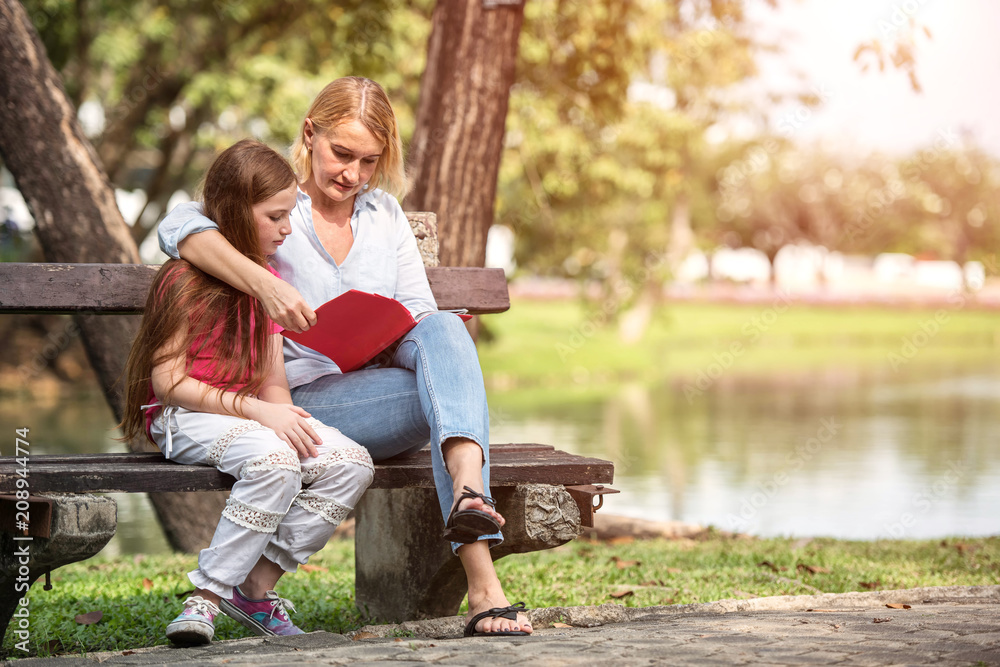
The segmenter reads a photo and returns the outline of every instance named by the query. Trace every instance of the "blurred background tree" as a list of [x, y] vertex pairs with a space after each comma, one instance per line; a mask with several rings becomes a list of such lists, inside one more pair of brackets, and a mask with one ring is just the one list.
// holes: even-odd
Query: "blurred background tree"
[[[995, 235], [995, 160], [966, 141], [901, 159], [878, 156], [845, 157], [794, 144], [778, 128], [750, 140], [705, 141], [710, 129], [747, 117], [761, 120], [764, 107], [784, 99], [770, 92], [750, 97], [758, 55], [777, 49], [757, 37], [742, 0], [629, 0], [613, 3], [537, 0], [526, 2], [493, 220], [515, 231], [517, 266], [530, 272], [598, 281], [604, 296], [615, 299], [624, 311], [639, 304], [647, 314], [661, 283], [691, 250], [725, 246], [758, 248], [771, 259], [787, 243], [806, 242], [849, 253], [914, 252], [961, 260], [980, 258]], [[405, 141], [413, 136], [434, 0], [308, 1], [290, 3], [214, 1], [26, 0], [25, 4], [115, 186], [144, 192], [140, 223], [131, 228], [137, 244], [145, 238], [177, 189], [192, 192], [214, 152], [249, 134], [279, 146], [290, 145], [309, 100], [330, 80], [348, 74], [366, 75], [383, 83], [396, 103]], [[903, 58], [874, 42], [858, 45], [858, 65], [894, 66], [915, 79], [915, 43], [923, 28], [911, 24]], [[819, 100], [804, 92], [796, 96], [806, 110]]]
[[670, 2], [575, 3], [540, 0], [526, 5], [519, 73], [508, 118], [508, 146], [501, 177], [497, 221], [516, 231], [518, 264], [531, 271], [597, 279], [603, 287], [603, 297], [630, 308], [622, 334], [628, 340], [640, 335], [657, 300], [662, 282], [697, 244], [694, 230], [714, 227], [712, 199], [716, 179], [705, 133], [714, 124], [752, 110], [735, 89], [755, 76], [755, 54], [772, 47], [756, 39], [742, 3], [689, 0]]
[[714, 228], [703, 236], [708, 246], [753, 247], [765, 253], [772, 262], [777, 251], [788, 243], [807, 243], [847, 254], [873, 256], [883, 252], [903, 252], [929, 259], [991, 262], [1000, 237], [1000, 228], [996, 223], [1000, 209], [1000, 163], [966, 139], [954, 138], [953, 144], [937, 143], [902, 159], [876, 154], [850, 159], [824, 151], [821, 147], [797, 146], [773, 138], [762, 142], [775, 148], [769, 154], [756, 144], [744, 153], [752, 164], [733, 160], [723, 171]]
[[405, 3], [394, 0], [304, 0], [288, 4], [261, 0], [173, 0], [168, 2], [104, 0], [26, 0], [24, 4], [83, 121], [106, 171], [116, 186], [146, 193], [139, 224], [133, 226], [133, 238], [140, 244], [178, 188], [192, 191], [215, 152], [248, 135], [282, 146], [290, 145], [311, 99], [331, 80], [349, 74], [373, 77], [409, 104], [400, 105], [402, 121], [412, 133], [412, 109], [423, 67], [432, 1]]

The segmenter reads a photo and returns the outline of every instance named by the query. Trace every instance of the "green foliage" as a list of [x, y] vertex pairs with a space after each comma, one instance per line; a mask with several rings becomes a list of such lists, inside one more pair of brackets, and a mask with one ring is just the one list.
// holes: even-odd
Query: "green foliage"
[[[276, 3], [263, 0], [189, 0], [124, 2], [109, 0], [80, 4], [62, 0], [29, 0], [24, 3], [57, 69], [65, 71], [67, 87], [75, 99], [97, 98], [107, 109], [129, 94], [125, 87], [134, 68], [150, 69], [163, 78], [179, 78], [184, 86], [193, 85], [201, 91], [189, 101], [183, 89], [177, 101], [197, 103], [206, 94], [219, 96], [218, 110], [250, 93], [259, 79], [233, 76], [235, 68], [243, 68], [242, 74], [252, 74], [258, 61], [270, 62], [272, 75], [277, 67], [281, 76], [262, 76], [265, 81], [279, 80], [286, 75], [328, 81], [331, 73], [381, 73], [394, 58], [390, 42], [403, 41], [396, 33], [401, 27], [393, 19], [399, 8], [393, 0], [365, 1], [353, 0]], [[102, 75], [96, 80], [78, 69], [86, 65]], [[271, 89], [254, 90], [256, 96], [267, 96]], [[205, 85], [205, 79], [225, 86], [220, 88]], [[256, 110], [251, 102], [248, 113]]]
[[[613, 284], [625, 272], [661, 262], [671, 240], [669, 221], [680, 195], [690, 204], [692, 217], [707, 224], [715, 170], [706, 171], [704, 133], [709, 126], [744, 108], [727, 91], [755, 74], [753, 54], [767, 46], [754, 39], [743, 13], [743, 3], [691, 0], [667, 3], [638, 0], [622, 3], [533, 2], [526, 5], [517, 84], [513, 87], [507, 127], [508, 139], [500, 176], [497, 221], [516, 230], [518, 265], [535, 272], [596, 277]], [[651, 279], [666, 277], [662, 270], [651, 275]]]
[[[998, 162], [946, 130], [928, 147], [901, 159], [875, 155], [857, 161], [793, 144], [791, 128], [780, 123], [776, 134], [711, 146], [703, 139], [711, 126], [767, 110], [740, 95], [756, 72], [755, 57], [778, 48], [756, 38], [744, 15], [744, 2], [678, 2], [627, 2], [610, 8], [589, 3], [535, 2], [526, 6], [517, 83], [512, 91], [507, 140], [498, 191], [497, 222], [515, 229], [518, 265], [528, 271], [600, 280], [609, 295], [643, 267], [660, 267], [646, 274], [651, 282], [667, 277], [672, 251], [684, 252], [684, 226], [694, 231], [694, 245], [709, 251], [721, 245], [755, 247], [772, 258], [784, 244], [806, 242], [847, 253], [909, 252], [931, 258], [986, 261], [992, 274], [996, 272], [998, 169]], [[817, 93], [800, 93], [797, 113], [806, 118], [821, 100]], [[913, 58], [904, 58], [894, 64], [913, 77]]]
[[[293, 141], [310, 100], [331, 80], [351, 73], [380, 80], [404, 109], [415, 104], [429, 26], [430, 2], [404, 3], [399, 0], [308, 0], [293, 3], [258, 0], [172, 0], [168, 2], [103, 0], [79, 4], [65, 0], [26, 0], [25, 5], [74, 103], [97, 103], [105, 116], [105, 128], [93, 139], [104, 166], [117, 186], [144, 188], [160, 206], [178, 187], [192, 191], [214, 153], [239, 139], [252, 135], [283, 149]], [[412, 114], [403, 113], [403, 126], [412, 131]]]
[[[512, 89], [496, 203], [496, 221], [515, 229], [517, 263], [530, 272], [599, 279], [609, 296], [646, 266], [644, 283], [659, 284], [689, 247], [751, 246], [772, 257], [784, 244], [805, 241], [848, 253], [907, 252], [948, 259], [985, 259], [992, 274], [999, 268], [992, 253], [1000, 238], [1000, 162], [950, 134], [910, 157], [847, 159], [794, 145], [787, 126], [752, 140], [710, 144], [704, 138], [711, 127], [762, 113], [781, 96], [750, 102], [746, 96], [760, 53], [778, 50], [759, 38], [745, 13], [746, 0], [628, 0], [604, 4], [577, 0], [533, 0], [525, 5], [516, 82]], [[215, 151], [251, 134], [282, 148], [291, 143], [311, 99], [329, 80], [352, 73], [380, 80], [394, 100], [405, 141], [412, 135], [434, 0], [311, 0], [280, 4], [265, 0], [90, 0], [25, 0], [24, 4], [74, 102], [100, 104], [108, 123], [94, 143], [116, 185], [145, 188], [153, 203], [144, 218], [148, 227], [176, 188], [192, 191]], [[912, 50], [899, 57], [863, 43], [857, 57], [884, 56], [912, 77]], [[801, 114], [821, 101], [813, 94], [790, 92], [802, 102]], [[642, 292], [639, 284], [629, 296], [617, 296], [625, 305]]]

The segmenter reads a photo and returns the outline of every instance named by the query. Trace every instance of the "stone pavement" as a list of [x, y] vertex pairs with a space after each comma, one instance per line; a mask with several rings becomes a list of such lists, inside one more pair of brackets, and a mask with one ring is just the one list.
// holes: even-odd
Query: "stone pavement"
[[[1000, 665], [1000, 586], [942, 587], [877, 592], [778, 597], [649, 608], [626, 608], [618, 605], [540, 609], [531, 614], [537, 631], [528, 638], [461, 638], [461, 622], [457, 617], [386, 626], [369, 626], [347, 636], [320, 632], [289, 638], [250, 638], [217, 643], [207, 648], [178, 649], [167, 647], [69, 657], [17, 660], [19, 667], [94, 665], [153, 665], [179, 663], [206, 665], [490, 665], [502, 663], [524, 665], [790, 665], [813, 664], [873, 665]], [[908, 604], [910, 608], [888, 608], [886, 604]], [[405, 631], [415, 636], [398, 637]]]

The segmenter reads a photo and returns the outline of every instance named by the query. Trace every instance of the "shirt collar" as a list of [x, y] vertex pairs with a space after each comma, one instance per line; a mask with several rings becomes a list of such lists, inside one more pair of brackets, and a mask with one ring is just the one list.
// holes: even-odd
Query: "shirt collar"
[[376, 189], [370, 188], [356, 195], [356, 208], [359, 204], [365, 206], [371, 210], [377, 210], [376, 197]]

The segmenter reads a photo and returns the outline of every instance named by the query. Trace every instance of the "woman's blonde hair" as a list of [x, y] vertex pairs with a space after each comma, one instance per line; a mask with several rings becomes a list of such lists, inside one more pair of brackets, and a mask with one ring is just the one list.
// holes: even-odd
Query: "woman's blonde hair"
[[395, 115], [384, 89], [376, 82], [366, 78], [350, 76], [335, 80], [326, 86], [313, 101], [302, 123], [299, 135], [292, 146], [291, 161], [302, 183], [312, 178], [311, 153], [305, 142], [305, 119], [311, 119], [315, 133], [322, 133], [342, 123], [358, 119], [384, 146], [375, 170], [368, 184], [370, 189], [380, 188], [402, 200], [409, 188], [404, 168], [402, 145]]

